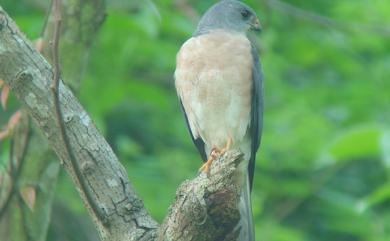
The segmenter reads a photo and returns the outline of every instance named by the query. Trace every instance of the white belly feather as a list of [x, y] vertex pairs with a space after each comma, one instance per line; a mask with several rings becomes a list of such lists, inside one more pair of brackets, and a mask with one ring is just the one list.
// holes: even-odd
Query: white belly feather
[[177, 56], [177, 67], [175, 73], [175, 82], [176, 88], [185, 110], [193, 136], [202, 138], [206, 145], [206, 151], [207, 155], [213, 147], [223, 148], [230, 137], [233, 142], [233, 147], [240, 148], [248, 158], [250, 154], [250, 138], [247, 134], [247, 130], [250, 123], [252, 76], [251, 44], [245, 35], [221, 30], [189, 39], [182, 47]]

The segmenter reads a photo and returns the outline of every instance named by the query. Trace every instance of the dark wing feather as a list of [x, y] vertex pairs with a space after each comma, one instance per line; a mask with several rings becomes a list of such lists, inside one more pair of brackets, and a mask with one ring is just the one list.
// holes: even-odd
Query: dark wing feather
[[251, 120], [249, 128], [250, 133], [251, 137], [251, 155], [248, 168], [249, 179], [250, 185], [250, 189], [252, 189], [254, 173], [256, 153], [260, 145], [263, 120], [263, 78], [261, 70], [261, 66], [257, 52], [256, 48], [252, 42], [252, 49], [251, 53], [253, 60], [252, 76], [253, 82], [252, 94], [251, 109]]
[[181, 99], [180, 100], [181, 108], [184, 114], [187, 126], [190, 133], [192, 139], [200, 154], [203, 160], [203, 161], [207, 161], [207, 155], [205, 151], [205, 144], [201, 138], [199, 137], [195, 139], [192, 133], [189, 123], [188, 118], [187, 116], [183, 105]]

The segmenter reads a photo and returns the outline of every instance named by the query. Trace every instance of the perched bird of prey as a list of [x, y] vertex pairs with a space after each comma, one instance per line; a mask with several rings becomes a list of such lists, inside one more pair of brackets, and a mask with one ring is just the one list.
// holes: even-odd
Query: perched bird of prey
[[245, 161], [239, 168], [242, 174], [244, 184], [239, 205], [241, 215], [240, 228], [241, 226], [239, 241], [254, 241], [250, 196], [254, 174], [255, 156], [260, 143], [260, 135], [262, 127], [262, 113], [263, 109], [262, 92], [262, 75], [257, 50], [247, 35], [251, 30], [260, 30], [260, 23], [253, 9], [238, 0], [222, 0], [210, 8], [201, 19], [196, 30], [191, 38], [184, 43], [177, 55], [177, 61], [175, 75], [175, 84], [192, 138], [205, 163], [200, 169], [207, 172], [211, 163], [217, 154], [223, 153], [230, 149], [240, 149], [244, 154]]

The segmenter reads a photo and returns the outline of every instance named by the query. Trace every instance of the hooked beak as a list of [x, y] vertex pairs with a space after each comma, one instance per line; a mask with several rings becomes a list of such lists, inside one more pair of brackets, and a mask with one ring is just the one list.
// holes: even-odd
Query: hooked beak
[[261, 32], [262, 28], [262, 27], [258, 18], [254, 17], [251, 22], [250, 25], [250, 29], [258, 32]]

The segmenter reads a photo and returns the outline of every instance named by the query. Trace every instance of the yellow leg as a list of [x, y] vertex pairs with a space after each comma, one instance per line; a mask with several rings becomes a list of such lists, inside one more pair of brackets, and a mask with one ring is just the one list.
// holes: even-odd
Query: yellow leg
[[207, 161], [201, 166], [199, 170], [200, 172], [204, 172], [208, 173], [211, 165], [212, 163], [217, 157], [218, 156], [222, 155], [228, 151], [231, 147], [232, 143], [232, 139], [230, 138], [229, 138], [224, 148], [220, 150], [216, 148], [214, 148], [212, 149], [209, 157]]
[[232, 138], [229, 137], [226, 144], [224, 148], [220, 150], [219, 154], [222, 155], [224, 154], [231, 148], [232, 144]]
[[204, 172], [208, 173], [210, 169], [210, 167], [213, 161], [216, 159], [220, 152], [217, 148], [213, 148], [207, 161], [201, 166], [199, 170], [200, 172]]

